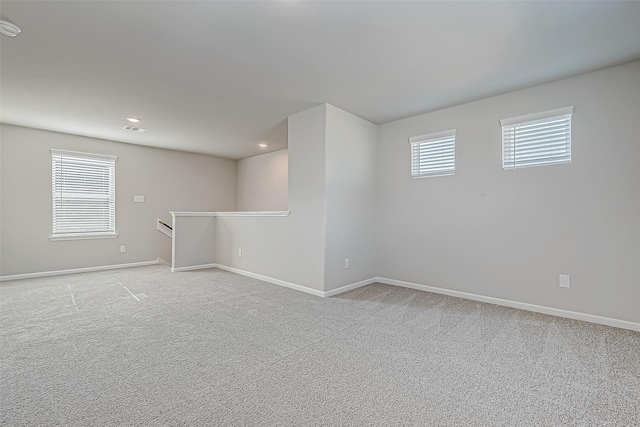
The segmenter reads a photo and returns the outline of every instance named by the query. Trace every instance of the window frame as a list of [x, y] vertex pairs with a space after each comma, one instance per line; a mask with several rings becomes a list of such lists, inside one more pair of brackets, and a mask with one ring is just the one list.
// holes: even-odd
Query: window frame
[[[561, 108], [530, 114], [500, 120], [501, 130], [502, 149], [501, 153], [503, 170], [513, 170], [533, 167], [566, 164], [570, 164], [572, 160], [572, 124], [573, 106], [570, 106]], [[534, 126], [536, 122], [541, 122], [547, 120], [559, 119], [568, 116], [568, 135], [561, 144], [553, 144], [560, 148], [563, 143], [565, 148], [568, 153], [568, 158], [564, 159], [544, 161], [543, 155], [537, 158], [532, 157], [528, 160], [521, 160], [522, 164], [518, 164], [516, 159], [517, 149], [516, 132], [515, 127]], [[513, 145], [512, 153], [513, 153], [512, 159], [508, 159], [505, 155], [507, 151], [506, 147], [507, 143]], [[505, 136], [506, 132], [509, 127], [513, 128], [513, 142], [506, 140]], [[534, 149], [538, 146], [531, 146], [527, 149]], [[552, 149], [548, 143], [546, 148]], [[539, 144], [544, 145], [542, 139]]]
[[[407, 138], [410, 145], [410, 173], [412, 179], [418, 179], [441, 176], [446, 176], [455, 175], [456, 151], [456, 129], [452, 129], [443, 131]], [[452, 141], [453, 147], [450, 153], [446, 152], [445, 156], [452, 155], [451, 169], [436, 170], [432, 172], [428, 172], [420, 173], [421, 168], [418, 166], [418, 173], [414, 175], [414, 166], [416, 162], [415, 155], [415, 149], [416, 145], [434, 143], [440, 140], [448, 139], [449, 137], [453, 137]], [[441, 160], [440, 158], [434, 157], [433, 161]]]
[[[113, 156], [56, 149], [51, 149], [51, 169], [52, 176], [51, 186], [52, 194], [51, 204], [52, 212], [50, 241], [116, 238], [118, 234], [116, 230], [116, 166], [117, 156]], [[108, 204], [109, 208], [109, 215], [107, 221], [114, 226], [107, 231], [99, 231], [87, 229], [83, 231], [71, 232], [56, 232], [56, 200], [57, 196], [56, 171], [56, 167], [63, 158], [80, 160], [89, 163], [93, 160], [103, 163], [102, 167], [107, 170], [109, 175], [107, 185], [109, 194], [106, 196], [109, 200]], [[88, 193], [79, 193], [85, 195]]]

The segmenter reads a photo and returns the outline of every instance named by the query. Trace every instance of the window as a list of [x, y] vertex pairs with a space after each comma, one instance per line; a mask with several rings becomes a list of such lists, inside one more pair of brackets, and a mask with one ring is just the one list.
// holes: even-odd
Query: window
[[115, 226], [115, 167], [116, 157], [58, 150], [52, 150], [52, 209], [53, 215], [51, 240], [58, 240], [109, 237], [116, 237]]
[[433, 176], [452, 175], [455, 173], [455, 129], [438, 133], [408, 138], [411, 145], [411, 176], [414, 178]]
[[541, 113], [501, 120], [503, 151], [503, 169], [515, 169], [525, 167], [564, 163], [571, 163], [571, 118], [574, 107], [567, 107]]

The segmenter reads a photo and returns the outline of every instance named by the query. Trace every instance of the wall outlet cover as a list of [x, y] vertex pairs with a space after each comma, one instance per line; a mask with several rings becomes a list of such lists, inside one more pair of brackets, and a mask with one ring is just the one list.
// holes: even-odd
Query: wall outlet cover
[[563, 274], [559, 275], [559, 286], [563, 288], [570, 288], [570, 275], [561, 275]]

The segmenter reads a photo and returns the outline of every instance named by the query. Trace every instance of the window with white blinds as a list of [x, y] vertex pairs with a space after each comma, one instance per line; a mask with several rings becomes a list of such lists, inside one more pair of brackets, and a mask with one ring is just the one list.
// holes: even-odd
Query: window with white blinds
[[434, 176], [451, 175], [455, 173], [455, 129], [436, 133], [409, 138], [411, 149], [411, 177], [416, 178]]
[[116, 157], [58, 150], [52, 150], [52, 209], [53, 213], [52, 230], [52, 239], [63, 239], [109, 237], [115, 237], [115, 167]]
[[571, 163], [571, 120], [573, 107], [566, 107], [560, 109], [524, 116], [501, 120], [503, 152], [503, 169], [515, 169], [525, 167], [564, 163]]

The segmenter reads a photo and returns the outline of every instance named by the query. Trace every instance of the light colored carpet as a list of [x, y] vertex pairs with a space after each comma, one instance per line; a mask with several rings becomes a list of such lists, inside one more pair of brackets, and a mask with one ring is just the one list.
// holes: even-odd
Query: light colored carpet
[[0, 285], [1, 317], [1, 425], [122, 426], [204, 425], [237, 426], [385, 426], [464, 425], [553, 426], [557, 425], [640, 426], [640, 333], [564, 319], [376, 283], [326, 300], [215, 269], [171, 274], [165, 266], [146, 267], [9, 282]]

